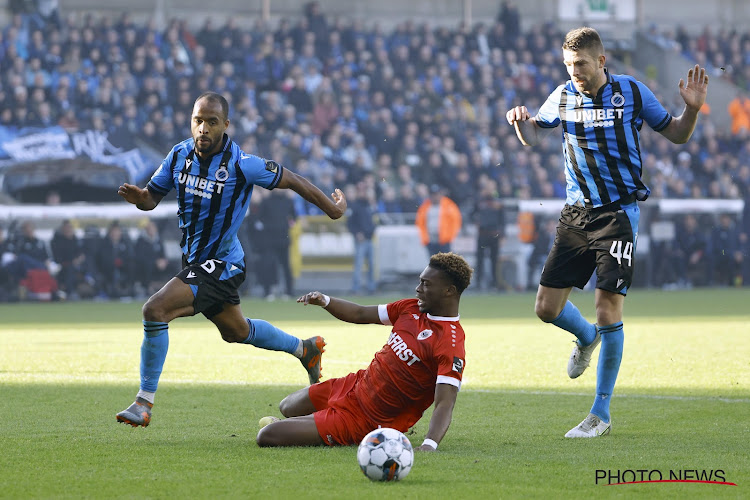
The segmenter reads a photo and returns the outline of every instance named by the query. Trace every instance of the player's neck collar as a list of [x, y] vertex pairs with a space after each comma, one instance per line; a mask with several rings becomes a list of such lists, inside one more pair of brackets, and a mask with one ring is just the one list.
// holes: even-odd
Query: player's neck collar
[[427, 313], [428, 320], [429, 319], [435, 321], [445, 321], [454, 322], [459, 321], [460, 315], [453, 317], [435, 316], [429, 313]]

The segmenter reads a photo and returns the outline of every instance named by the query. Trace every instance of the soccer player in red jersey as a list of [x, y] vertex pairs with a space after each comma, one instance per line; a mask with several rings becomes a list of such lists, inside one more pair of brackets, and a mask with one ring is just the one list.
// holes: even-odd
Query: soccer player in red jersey
[[465, 365], [464, 332], [459, 322], [459, 303], [462, 292], [468, 287], [473, 271], [464, 258], [454, 253], [439, 253], [432, 256], [427, 267], [420, 275], [415, 298], [400, 300], [386, 305], [364, 306], [316, 292], [311, 292], [299, 298], [298, 303], [320, 305], [336, 318], [350, 323], [392, 325], [392, 331], [385, 346], [376, 353], [368, 368], [346, 376], [317, 383], [288, 395], [280, 404], [280, 411], [287, 418], [276, 421], [262, 428], [256, 439], [259, 446], [285, 446], [350, 445], [359, 444], [366, 434], [379, 427], [389, 427], [405, 432], [419, 420], [426, 409], [434, 402], [435, 406], [426, 437], [419, 450], [435, 451], [448, 429]]

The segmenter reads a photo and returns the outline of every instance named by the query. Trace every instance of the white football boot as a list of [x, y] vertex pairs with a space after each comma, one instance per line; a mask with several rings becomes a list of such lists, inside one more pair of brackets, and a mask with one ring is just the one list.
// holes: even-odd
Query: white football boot
[[602, 436], [609, 434], [611, 429], [611, 418], [609, 422], [603, 422], [600, 418], [590, 412], [589, 414], [580, 424], [569, 431], [565, 435], [566, 438], [590, 438]]
[[582, 346], [576, 341], [574, 342], [575, 346], [570, 356], [567, 367], [567, 371], [570, 378], [574, 379], [580, 376], [586, 369], [589, 365], [593, 352], [601, 341], [601, 336], [597, 328], [595, 339], [588, 346]]

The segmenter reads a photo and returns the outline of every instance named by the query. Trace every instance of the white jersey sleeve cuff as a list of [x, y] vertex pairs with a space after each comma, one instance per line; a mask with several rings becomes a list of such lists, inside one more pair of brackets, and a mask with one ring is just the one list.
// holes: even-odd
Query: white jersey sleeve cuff
[[446, 384], [451, 385], [457, 387], [460, 391], [461, 385], [461, 381], [455, 378], [443, 375], [438, 375], [436, 379], [436, 384]]
[[383, 325], [392, 325], [392, 324], [388, 315], [387, 306], [386, 304], [382, 304], [378, 305], [378, 312], [380, 320]]

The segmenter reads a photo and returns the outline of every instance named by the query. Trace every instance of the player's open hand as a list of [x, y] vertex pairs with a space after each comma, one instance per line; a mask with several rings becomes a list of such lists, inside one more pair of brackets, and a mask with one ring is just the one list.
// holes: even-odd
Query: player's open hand
[[306, 305], [310, 304], [317, 305], [322, 307], [326, 305], [325, 303], [324, 294], [318, 291], [314, 291], [306, 294], [298, 298], [296, 302]]
[[687, 107], [691, 108], [696, 111], [700, 110], [705, 102], [709, 77], [705, 69], [696, 64], [695, 66], [688, 71], [687, 77], [687, 81], [680, 79], [679, 86], [679, 92]]
[[509, 124], [513, 125], [516, 122], [521, 122], [529, 120], [531, 116], [528, 110], [525, 106], [516, 106], [508, 111], [506, 114], [506, 118]]
[[337, 219], [341, 217], [346, 212], [347, 204], [346, 199], [342, 190], [337, 188], [334, 191], [331, 196], [337, 210], [337, 214], [332, 214], [330, 219]]
[[118, 194], [131, 204], [137, 204], [145, 201], [144, 190], [136, 186], [127, 183], [123, 183], [118, 189]]

